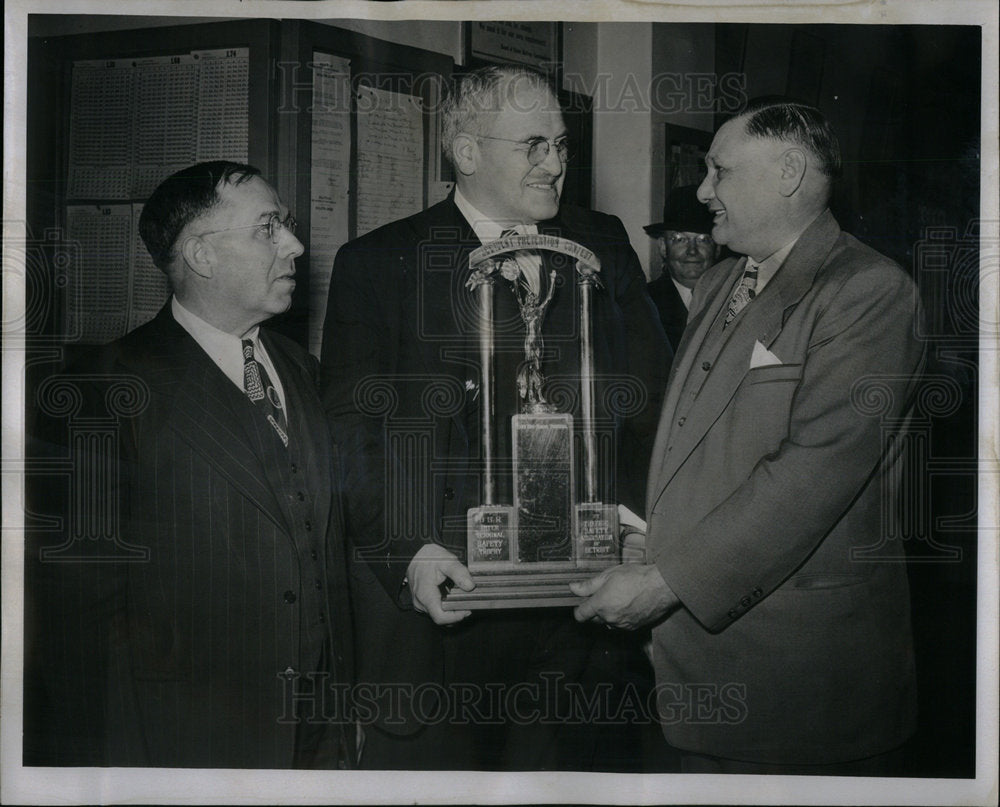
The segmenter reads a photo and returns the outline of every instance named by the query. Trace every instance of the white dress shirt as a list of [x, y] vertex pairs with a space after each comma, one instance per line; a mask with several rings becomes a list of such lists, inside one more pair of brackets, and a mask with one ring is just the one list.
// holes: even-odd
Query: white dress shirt
[[[505, 226], [494, 221], [477, 209], [456, 187], [454, 199], [456, 205], [482, 243], [488, 243], [499, 239], [505, 230], [514, 229], [520, 235], [533, 235], [538, 233], [537, 224], [509, 224]], [[540, 294], [541, 258], [537, 250], [519, 250], [513, 255], [523, 275], [535, 293]]]
[[680, 283], [671, 276], [671, 280], [675, 287], [686, 309], [690, 309], [693, 294], [693, 290]]
[[[221, 331], [188, 310], [173, 296], [171, 302], [171, 308], [174, 318], [191, 336], [220, 369], [240, 390], [244, 392], [244, 364], [241, 338], [225, 332]], [[253, 341], [255, 359], [263, 366], [276, 390], [287, 418], [284, 394], [280, 379], [276, 370], [259, 338], [259, 326], [255, 326], [244, 338]]]

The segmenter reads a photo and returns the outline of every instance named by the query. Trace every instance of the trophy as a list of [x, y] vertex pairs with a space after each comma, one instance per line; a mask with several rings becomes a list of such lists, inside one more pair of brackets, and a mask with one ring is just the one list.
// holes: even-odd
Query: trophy
[[[467, 511], [467, 564], [477, 586], [472, 592], [450, 589], [442, 604], [446, 610], [572, 605], [580, 602], [567, 585], [620, 562], [617, 507], [598, 500], [596, 435], [594, 421], [594, 378], [591, 315], [592, 290], [600, 287], [600, 261], [592, 251], [568, 239], [540, 234], [509, 236], [482, 246], [470, 254], [471, 275], [466, 285], [478, 298], [478, 345], [481, 375], [480, 431], [484, 467], [482, 504]], [[545, 400], [543, 389], [541, 325], [554, 292], [555, 271], [543, 276], [538, 291], [519, 281], [516, 262], [501, 257], [519, 250], [549, 250], [575, 258], [579, 299], [581, 442], [584, 457], [581, 499], [576, 491], [573, 416]], [[497, 502], [495, 461], [494, 294], [498, 274], [511, 280], [525, 330], [524, 359], [516, 375], [521, 411], [512, 417], [513, 505]]]

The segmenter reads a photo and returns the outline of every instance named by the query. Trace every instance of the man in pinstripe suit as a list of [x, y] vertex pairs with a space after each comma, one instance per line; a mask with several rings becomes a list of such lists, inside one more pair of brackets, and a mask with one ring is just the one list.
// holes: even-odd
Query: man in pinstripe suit
[[334, 457], [316, 387], [317, 363], [297, 345], [258, 326], [289, 307], [295, 285], [293, 260], [304, 250], [294, 235], [294, 219], [254, 167], [219, 161], [193, 166], [169, 177], [153, 192], [140, 219], [140, 233], [155, 262], [169, 277], [174, 296], [152, 321], [99, 351], [84, 373], [65, 378], [79, 387], [89, 415], [110, 404], [109, 384], [130, 388], [136, 404], [118, 423], [120, 481], [109, 501], [119, 509], [121, 529], [114, 542], [123, 556], [40, 565], [37, 625], [51, 653], [35, 660], [44, 682], [37, 719], [51, 721], [50, 739], [25, 749], [27, 764], [287, 768], [352, 766], [354, 737], [335, 699], [347, 684], [352, 661]]

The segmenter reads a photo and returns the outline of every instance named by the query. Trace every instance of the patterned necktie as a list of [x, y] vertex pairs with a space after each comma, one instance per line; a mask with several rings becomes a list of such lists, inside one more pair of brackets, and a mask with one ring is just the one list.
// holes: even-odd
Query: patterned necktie
[[756, 290], [759, 266], [748, 259], [742, 277], [728, 308], [723, 327], [727, 327], [740, 312], [756, 295]]
[[277, 433], [283, 444], [287, 447], [288, 441], [286, 416], [277, 391], [270, 379], [264, 366], [257, 361], [254, 355], [254, 348], [252, 340], [244, 339], [242, 345], [244, 364], [244, 388], [248, 397], [264, 414]]
[[[512, 261], [518, 268], [521, 274], [525, 279], [531, 289], [536, 295], [540, 295], [541, 286], [540, 275], [540, 271], [531, 259], [531, 252], [527, 250], [516, 250], [507, 260]], [[502, 231], [500, 238], [503, 239], [519, 235], [518, 230], [514, 228], [510, 228]]]

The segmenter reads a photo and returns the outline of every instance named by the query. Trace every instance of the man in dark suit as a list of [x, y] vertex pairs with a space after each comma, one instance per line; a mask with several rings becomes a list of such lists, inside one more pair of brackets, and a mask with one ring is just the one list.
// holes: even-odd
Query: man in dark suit
[[713, 238], [746, 257], [724, 261], [704, 276], [696, 287], [689, 323], [672, 373], [653, 454], [648, 491], [648, 566], [618, 567], [577, 587], [589, 597], [576, 616], [626, 628], [652, 623], [659, 710], [666, 740], [684, 751], [686, 771], [883, 774], [898, 771], [897, 750], [915, 728], [915, 687], [906, 568], [883, 558], [890, 546], [883, 533], [902, 459], [893, 431], [904, 425], [922, 367], [923, 352], [915, 333], [915, 288], [898, 266], [840, 230], [826, 204], [841, 161], [837, 141], [819, 110], [792, 102], [760, 101], [719, 128], [706, 159], [709, 173], [697, 192], [714, 216]]
[[[359, 681], [379, 687], [385, 697], [372, 715], [362, 765], [373, 768], [534, 768], [589, 765], [592, 751], [562, 749], [550, 738], [557, 695], [547, 696], [545, 683], [576, 681], [588, 664], [592, 634], [580, 630], [566, 610], [476, 613], [442, 610], [440, 585], [447, 583], [468, 590], [474, 585], [465, 566], [467, 509], [482, 503], [479, 432], [480, 378], [474, 296], [467, 288], [470, 251], [506, 232], [557, 234], [586, 246], [600, 257], [602, 289], [595, 295], [593, 315], [598, 414], [604, 444], [601, 500], [640, 507], [649, 449], [671, 355], [622, 223], [610, 216], [559, 204], [569, 150], [561, 111], [543, 76], [524, 69], [488, 68], [463, 77], [443, 110], [443, 149], [456, 170], [457, 187], [452, 197], [414, 216], [387, 225], [343, 247], [335, 260], [322, 349], [324, 397], [334, 434], [346, 452], [352, 475], [346, 486], [351, 578], [359, 643]], [[530, 252], [517, 258], [524, 283], [555, 270], [556, 288], [543, 322], [545, 395], [579, 416], [579, 336], [577, 272], [571, 261]], [[518, 411], [517, 369], [524, 360], [524, 327], [511, 281], [499, 280], [495, 289], [498, 500], [510, 502], [510, 417]], [[390, 702], [384, 684], [403, 686]]]
[[672, 348], [676, 354], [685, 327], [693, 290], [697, 281], [719, 258], [719, 249], [711, 235], [713, 223], [711, 214], [697, 198], [697, 185], [678, 187], [671, 192], [664, 206], [663, 221], [645, 226], [644, 230], [658, 241], [659, 252], [663, 261], [661, 275], [648, 284], [648, 291], [660, 315], [660, 319]]
[[[355, 732], [336, 710], [334, 696], [348, 684], [352, 658], [337, 474], [318, 390], [318, 363], [290, 340], [259, 327], [262, 322], [290, 307], [296, 259], [302, 252], [292, 218], [272, 187], [251, 166], [219, 161], [195, 165], [166, 178], [146, 203], [138, 227], [154, 261], [169, 277], [173, 297], [152, 321], [99, 351], [76, 372], [50, 379], [39, 392], [40, 405], [51, 414], [72, 415], [70, 425], [116, 417], [117, 450], [70, 443], [79, 474], [98, 461], [114, 467], [111, 490], [87, 490], [86, 510], [61, 513], [67, 523], [98, 523], [104, 503], [118, 512], [120, 530], [100, 541], [43, 542], [38, 578], [40, 660], [54, 739], [39, 761], [43, 764], [194, 767], [346, 767], [355, 761]], [[79, 400], [74, 412], [59, 407], [66, 400]]]

